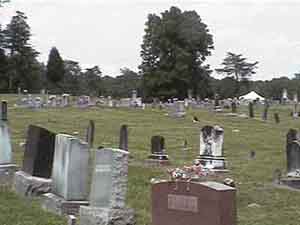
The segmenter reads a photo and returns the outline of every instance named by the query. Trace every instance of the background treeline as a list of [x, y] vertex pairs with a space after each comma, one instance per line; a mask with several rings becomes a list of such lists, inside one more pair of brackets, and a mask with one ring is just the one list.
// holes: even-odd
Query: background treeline
[[217, 73], [224, 75], [224, 79], [216, 79], [211, 76], [213, 70], [204, 62], [214, 48], [213, 37], [206, 25], [195, 11], [182, 11], [176, 7], [172, 7], [158, 15], [150, 14], [145, 24], [145, 32], [141, 49], [141, 62], [138, 72], [123, 67], [118, 74], [112, 76], [103, 75], [101, 70], [97, 65], [90, 68], [81, 68], [80, 63], [69, 59], [63, 59], [55, 46], [50, 50], [48, 60], [46, 64], [38, 61], [39, 52], [30, 44], [31, 32], [26, 15], [18, 10], [9, 23], [4, 27], [0, 25], [0, 93], [16, 93], [19, 88], [27, 90], [31, 93], [39, 93], [42, 89], [46, 89], [51, 93], [69, 93], [73, 95], [83, 95], [123, 97], [129, 97], [134, 89], [146, 100], [157, 97], [163, 100], [174, 97], [182, 99], [188, 96], [188, 91], [192, 92], [193, 96], [201, 98], [213, 98], [217, 92], [221, 98], [230, 98], [241, 95], [253, 90], [268, 98], [280, 99], [284, 88], [286, 88], [291, 96], [296, 92], [300, 97], [300, 75], [295, 73], [295, 78], [291, 79], [287, 77], [275, 78], [269, 81], [251, 81], [252, 75], [256, 73], [258, 62], [249, 62], [243, 55], [228, 52], [219, 68], [214, 69]]

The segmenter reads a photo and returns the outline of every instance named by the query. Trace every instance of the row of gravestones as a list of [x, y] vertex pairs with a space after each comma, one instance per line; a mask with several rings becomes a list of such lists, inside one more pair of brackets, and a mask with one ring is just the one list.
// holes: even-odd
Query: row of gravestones
[[[127, 186], [128, 162], [128, 151], [113, 149], [96, 149], [91, 185], [89, 188], [90, 148], [93, 144], [94, 125], [91, 121], [87, 134], [87, 143], [72, 136], [64, 134], [55, 134], [43, 128], [33, 126], [29, 126], [22, 170], [15, 173], [13, 177], [15, 191], [21, 195], [30, 196], [41, 195], [42, 208], [61, 215], [80, 214], [80, 224], [84, 225], [107, 224], [124, 224], [128, 225], [135, 224], [134, 214], [133, 210], [127, 207], [125, 203]], [[174, 182], [162, 182], [152, 184], [152, 220], [155, 225], [175, 224], [181, 225], [188, 221], [189, 224], [212, 225], [218, 225], [235, 224], [236, 213], [235, 200], [235, 189], [215, 182], [194, 183], [187, 185], [184, 181], [175, 187]], [[215, 163], [212, 158], [220, 160], [222, 154], [223, 130], [219, 127], [204, 127], [201, 132], [200, 139], [204, 146], [200, 150], [200, 157], [206, 163]], [[162, 137], [157, 136], [152, 138], [152, 157], [158, 156], [158, 160], [165, 159], [160, 157], [160, 149], [164, 149], [164, 141]], [[128, 150], [128, 141], [127, 126], [122, 126], [120, 133], [120, 148]], [[3, 106], [1, 121], [7, 121], [7, 108]], [[0, 161], [2, 165], [11, 163], [11, 156], [7, 161]], [[11, 152], [11, 148], [1, 152]], [[0, 141], [6, 136], [1, 134]], [[5, 159], [2, 153], [0, 159]], [[218, 210], [221, 204], [223, 210]], [[210, 218], [206, 215], [215, 215]], [[8, 126], [6, 131], [8, 135]], [[220, 165], [219, 161], [216, 165]]]

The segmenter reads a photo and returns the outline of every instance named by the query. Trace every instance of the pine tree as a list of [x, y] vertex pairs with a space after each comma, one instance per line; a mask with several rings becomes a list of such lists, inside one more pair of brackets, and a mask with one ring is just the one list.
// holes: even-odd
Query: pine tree
[[59, 53], [59, 52], [56, 47], [53, 47], [50, 52], [47, 65], [47, 78], [48, 80], [56, 85], [58, 85], [58, 82], [62, 81], [65, 73], [64, 62]]

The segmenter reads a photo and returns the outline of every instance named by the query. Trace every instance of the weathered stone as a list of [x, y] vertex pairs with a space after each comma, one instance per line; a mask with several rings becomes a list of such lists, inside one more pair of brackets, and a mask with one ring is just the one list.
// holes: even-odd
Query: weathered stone
[[5, 165], [0, 165], [0, 186], [12, 186], [13, 182], [14, 174], [17, 169], [17, 165], [13, 164], [3, 164]]
[[151, 156], [150, 154], [149, 159], [158, 160], [168, 160], [168, 155], [166, 154], [165, 145], [165, 141], [164, 137], [160, 136], [153, 136], [151, 139]]
[[71, 225], [76, 225], [77, 221], [77, 218], [73, 215], [68, 215], [67, 219], [68, 217], [68, 223], [66, 224]]
[[287, 165], [287, 171], [288, 173], [295, 172], [295, 170], [300, 169], [300, 152], [298, 140], [298, 134], [297, 130], [291, 128], [287, 134], [286, 143]]
[[254, 118], [254, 112], [253, 103], [251, 102], [249, 102], [249, 116], [250, 118]]
[[89, 123], [86, 134], [86, 142], [87, 142], [89, 147], [92, 148], [93, 146], [94, 141], [95, 129], [95, 124], [93, 120], [90, 120]]
[[128, 158], [128, 152], [126, 151], [115, 149], [104, 149], [96, 150], [95, 161], [95, 166], [92, 183], [90, 197], [90, 205], [93, 207], [116, 208], [121, 208], [125, 207], [126, 197], [127, 192]]
[[278, 113], [274, 113], [275, 124], [276, 122], [277, 124], [281, 122], [280, 121], [279, 114]]
[[17, 194], [23, 197], [35, 197], [47, 193], [51, 191], [51, 186], [52, 180], [50, 179], [41, 178], [32, 176], [22, 171], [19, 171], [15, 173], [14, 180], [14, 189]]
[[122, 125], [120, 131], [119, 147], [119, 149], [121, 149], [127, 151], [128, 151], [128, 130], [127, 125]]
[[66, 200], [74, 201], [75, 200], [86, 200], [88, 195], [89, 163], [89, 151], [88, 144], [72, 136], [63, 134], [58, 134], [56, 137], [55, 151], [54, 158], [52, 178], [53, 180], [53, 193], [54, 193], [62, 197]]
[[0, 120], [0, 165], [11, 164], [12, 162], [12, 149], [10, 137], [8, 125], [6, 121], [4, 121]]
[[58, 196], [52, 193], [46, 193], [41, 196], [42, 198], [42, 208], [47, 211], [51, 212], [58, 215], [78, 215], [80, 206], [85, 205], [87, 206], [89, 204], [88, 201], [67, 201], [61, 197]]
[[80, 209], [80, 225], [135, 225], [136, 223], [135, 215], [134, 210], [129, 208], [115, 209], [101, 208], [91, 207], [81, 206]]

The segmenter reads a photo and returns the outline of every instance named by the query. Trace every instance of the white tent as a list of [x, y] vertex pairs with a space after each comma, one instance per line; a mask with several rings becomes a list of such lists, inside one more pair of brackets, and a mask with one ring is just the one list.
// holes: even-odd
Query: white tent
[[254, 91], [251, 91], [251, 92], [245, 95], [239, 97], [239, 99], [244, 100], [252, 101], [256, 100], [260, 100], [261, 101], [265, 100], [265, 98], [259, 95]]

